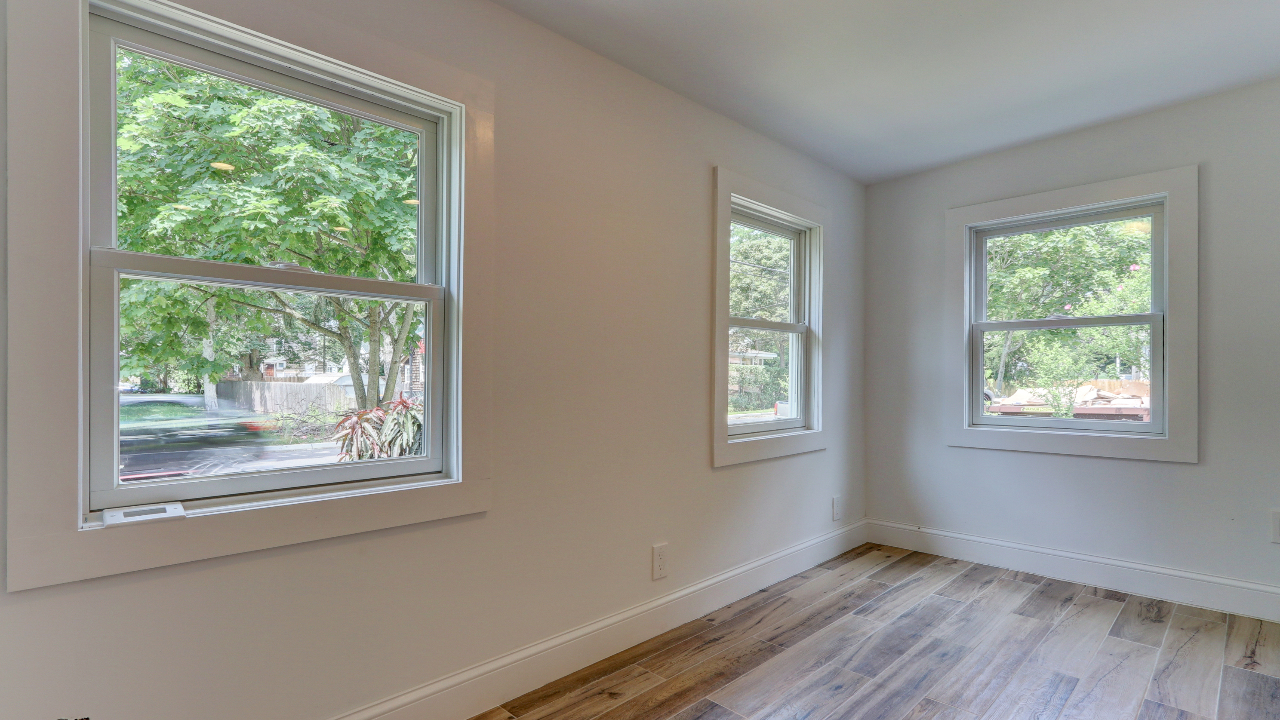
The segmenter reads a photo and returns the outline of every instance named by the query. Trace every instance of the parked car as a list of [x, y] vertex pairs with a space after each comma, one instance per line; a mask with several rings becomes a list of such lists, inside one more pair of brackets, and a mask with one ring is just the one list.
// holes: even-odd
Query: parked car
[[235, 465], [260, 458], [271, 441], [275, 425], [271, 417], [235, 409], [205, 410], [203, 396], [174, 394], [120, 394], [120, 479], [125, 482], [151, 480], [187, 475], [203, 475], [235, 471]]

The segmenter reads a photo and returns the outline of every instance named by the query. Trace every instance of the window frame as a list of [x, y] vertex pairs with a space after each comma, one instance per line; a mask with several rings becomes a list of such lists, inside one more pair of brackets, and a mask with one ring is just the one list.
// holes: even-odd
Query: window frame
[[807, 363], [808, 327], [806, 321], [809, 314], [807, 284], [809, 273], [808, 243], [809, 229], [785, 225], [770, 217], [764, 216], [764, 211], [741, 198], [736, 198], [731, 217], [731, 224], [744, 225], [791, 240], [789, 293], [790, 297], [790, 323], [751, 318], [728, 316], [729, 328], [755, 329], [787, 333], [799, 341], [789, 343], [789, 356], [790, 378], [789, 401], [796, 404], [796, 417], [777, 420], [736, 424], [728, 423], [728, 435], [733, 436], [771, 434], [783, 430], [807, 427], [807, 394], [808, 380]]
[[[821, 341], [822, 295], [822, 233], [826, 218], [826, 210], [722, 167], [715, 168], [716, 209], [715, 240], [716, 269], [713, 362], [713, 467], [722, 466], [824, 449], [827, 445], [822, 425]], [[792, 379], [799, 387], [790, 389], [791, 402], [796, 402], [798, 418], [730, 426], [728, 420], [729, 333], [732, 326], [786, 332], [799, 339], [790, 343]], [[731, 225], [741, 222], [792, 238], [792, 322], [785, 323], [749, 318], [734, 318], [729, 313]]]
[[[1198, 169], [1193, 166], [947, 210], [946, 214], [948, 286], [947, 317], [952, 339], [946, 370], [946, 443], [953, 446], [1184, 462], [1198, 461], [1197, 335]], [[1151, 421], [1145, 422], [983, 416], [983, 358], [980, 333], [994, 329], [1028, 329], [1116, 325], [1140, 324], [1151, 325]], [[1036, 231], [1152, 215], [1152, 303], [1149, 314], [988, 322], [985, 317], [985, 238], [1017, 231]]]
[[[495, 235], [494, 158], [494, 84], [489, 80], [412, 54], [407, 65], [375, 57], [367, 70], [322, 55], [348, 49], [329, 38], [315, 38], [316, 50], [300, 47], [182, 6], [158, 0], [92, 0], [9, 15], [9, 39], [20, 38], [24, 49], [8, 62], [9, 148], [6, 159], [9, 176], [26, 179], [6, 184], [8, 289], [6, 304], [8, 362], [6, 447], [5, 590], [10, 592], [443, 519], [481, 518], [492, 502], [491, 458], [493, 404], [488, 364], [494, 346], [493, 307], [484, 301], [493, 284], [490, 244]], [[447, 373], [444, 470], [440, 473], [188, 501], [171, 522], [134, 522], [105, 526], [100, 513], [88, 513], [85, 497], [88, 427], [84, 413], [89, 319], [90, 226], [88, 46], [90, 14], [105, 16], [235, 58], [280, 69], [283, 74], [394, 107], [422, 107], [439, 115], [442, 190], [439, 272], [448, 347], [441, 370]], [[465, 305], [470, 330], [463, 335], [465, 257], [467, 290], [482, 300]], [[30, 378], [59, 378], [58, 382], [29, 382]], [[463, 374], [464, 348], [470, 370]]]
[[[164, 503], [209, 500], [249, 494], [403, 478], [418, 482], [440, 477], [444, 469], [444, 358], [447, 346], [443, 308], [447, 291], [439, 282], [441, 209], [446, 206], [438, 113], [381, 104], [279, 72], [282, 68], [253, 64], [171, 37], [98, 14], [90, 14], [88, 30], [89, 155], [87, 183], [89, 187], [88, 350], [86, 356], [88, 384], [83, 411], [88, 421], [89, 446], [84, 504], [91, 519], [108, 509]], [[119, 359], [119, 286], [124, 277], [343, 296], [392, 302], [425, 303], [432, 368], [424, 428], [428, 441], [425, 456], [379, 459], [221, 475], [128, 482], [119, 481], [118, 363]], [[117, 76], [117, 53], [122, 49], [411, 132], [418, 138], [418, 207], [417, 278], [413, 283], [227, 263], [117, 249]]]
[[[1022, 223], [991, 223], [971, 227], [968, 266], [971, 306], [968, 314], [970, 352], [968, 359], [970, 390], [970, 424], [1069, 431], [1090, 430], [1117, 434], [1165, 435], [1165, 407], [1163, 335], [1166, 300], [1164, 259], [1167, 245], [1164, 217], [1164, 200], [1160, 199], [1081, 213], [1058, 214]], [[1151, 329], [1151, 369], [1150, 421], [1114, 421], [1053, 418], [989, 416], [983, 413], [984, 368], [982, 333], [1013, 330], [1057, 329], [1124, 325], [1148, 325]], [[1146, 217], [1152, 217], [1151, 262], [1152, 270], [1150, 312], [1142, 314], [1045, 318], [996, 321], [986, 319], [987, 282], [986, 243], [989, 238]]]

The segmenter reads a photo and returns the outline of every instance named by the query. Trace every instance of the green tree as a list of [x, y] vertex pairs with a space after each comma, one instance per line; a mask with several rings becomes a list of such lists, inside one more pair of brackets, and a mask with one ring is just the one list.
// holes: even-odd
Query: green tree
[[[288, 263], [315, 272], [410, 282], [417, 276], [417, 134], [122, 49], [117, 55], [117, 242], [120, 249], [253, 265]], [[399, 366], [419, 337], [420, 305], [126, 279], [121, 288], [122, 375], [151, 375], [171, 370], [199, 379], [205, 391], [266, 337], [296, 339], [305, 335], [340, 349], [350, 368], [358, 407], [369, 409], [396, 397]]]
[[[1033, 319], [1143, 313], [1150, 311], [1151, 227], [1149, 219], [1134, 219], [988, 238], [986, 243], [987, 293], [987, 320]], [[1134, 339], [1105, 327], [1077, 333], [1069, 343], [1063, 331], [1004, 331], [984, 334], [984, 349], [988, 379], [997, 395], [1009, 395], [1009, 385], [1069, 383], [1081, 377], [1082, 381], [1099, 376], [1087, 370], [1088, 362], [1051, 357], [1055, 353], [1077, 356], [1086, 354], [1100, 363], [1105, 352], [1121, 357], [1130, 366], [1141, 362], [1142, 348]]]
[[[792, 245], [790, 239], [735, 222], [731, 227], [730, 246], [730, 282], [729, 303], [731, 316], [786, 322], [792, 321]], [[730, 335], [730, 352], [743, 361], [730, 366], [730, 385], [736, 389], [729, 394], [730, 412], [759, 412], [773, 409], [775, 403], [788, 401], [790, 392], [790, 335], [776, 331], [740, 328], [734, 328]]]

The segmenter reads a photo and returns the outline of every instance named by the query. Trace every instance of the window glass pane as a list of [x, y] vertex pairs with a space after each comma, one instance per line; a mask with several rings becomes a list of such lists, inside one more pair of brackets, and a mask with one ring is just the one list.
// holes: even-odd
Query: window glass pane
[[986, 238], [987, 320], [1039, 319], [1058, 316], [1093, 316], [1147, 313], [1151, 311], [1152, 253], [1152, 218], [1148, 216], [1045, 231]]
[[798, 409], [792, 398], [792, 390], [795, 386], [793, 354], [799, 336], [791, 333], [735, 327], [729, 331], [728, 418], [729, 426], [798, 418]]
[[119, 426], [120, 478], [123, 482], [166, 480], [424, 454], [425, 380], [431, 372], [424, 342], [425, 304], [347, 298], [300, 292], [256, 290], [125, 277], [120, 282]]
[[417, 280], [419, 134], [341, 112], [120, 48], [117, 52], [117, 246], [124, 250], [256, 265], [284, 263], [332, 274], [410, 282]]
[[1150, 358], [1151, 330], [1149, 325], [1129, 325], [1054, 329], [1012, 330], [983, 333], [984, 367], [984, 414], [995, 415], [1138, 421], [1150, 421]]
[[791, 238], [732, 222], [730, 240], [730, 316], [792, 323], [792, 296], [791, 277], [793, 243]]

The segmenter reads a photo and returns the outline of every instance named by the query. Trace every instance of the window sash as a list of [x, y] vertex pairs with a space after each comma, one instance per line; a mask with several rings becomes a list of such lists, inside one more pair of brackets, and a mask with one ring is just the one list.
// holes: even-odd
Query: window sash
[[[983, 333], [1016, 328], [1002, 327], [983, 329], [973, 325], [969, 337], [970, 353], [970, 422], [974, 425], [999, 426], [1070, 430], [1104, 430], [1109, 432], [1142, 435], [1165, 434], [1164, 315], [1155, 315], [1147, 322], [1124, 322], [1079, 324], [1074, 327], [1110, 327], [1140, 325], [1149, 325], [1151, 329], [1150, 421], [1092, 420], [1069, 418], [1052, 418], [993, 416], [984, 414]], [[1120, 319], [1127, 320], [1136, 316], [1115, 316]], [[1069, 325], [1058, 325], [1053, 327], [1073, 327]], [[991, 325], [1007, 325], [1004, 323], [991, 323]]]
[[[747, 440], [759, 436], [768, 436], [781, 431], [806, 428], [811, 424], [809, 394], [811, 388], [810, 355], [811, 332], [807, 324], [809, 288], [808, 279], [810, 270], [808, 255], [807, 231], [785, 223], [774, 209], [736, 197], [730, 216], [730, 223], [744, 225], [789, 239], [791, 243], [790, 266], [790, 322], [785, 322], [729, 316], [728, 327], [769, 330], [787, 333], [793, 336], [790, 364], [792, 368], [789, 391], [789, 400], [796, 408], [796, 418], [727, 425], [727, 435], [736, 440]], [[718, 409], [727, 416], [728, 406]], [[728, 342], [727, 336], [720, 341]]]
[[[964, 335], [969, 347], [968, 394], [969, 424], [1000, 427], [1085, 432], [1160, 437], [1166, 433], [1165, 380], [1165, 311], [1167, 296], [1165, 259], [1167, 243], [1164, 198], [1150, 197], [1126, 201], [1081, 213], [1065, 211], [982, 224], [969, 230], [969, 329]], [[1114, 327], [1118, 325], [1150, 325], [1151, 334], [1151, 421], [1115, 420], [1088, 420], [1069, 418], [1018, 418], [983, 414], [984, 365], [982, 333], [1021, 329]], [[1147, 217], [1151, 218], [1151, 313], [1128, 315], [1077, 316], [1011, 320], [987, 320], [987, 238], [1073, 227]]]
[[[803, 428], [809, 424], [806, 397], [804, 390], [809, 387], [808, 370], [808, 357], [809, 333], [803, 324], [784, 323], [738, 318], [731, 318], [729, 327], [775, 330], [791, 334], [794, 338], [789, 347], [792, 354], [790, 359], [791, 375], [788, 402], [796, 407], [796, 417], [728, 425], [728, 434], [732, 437], [737, 436], [767, 434], [780, 430]], [[728, 407], [723, 408], [727, 416]]]
[[[968, 345], [968, 421], [971, 426], [992, 426], [1032, 430], [1102, 432], [1121, 435], [1162, 436], [1167, 434], [1164, 339], [1165, 309], [1167, 305], [1165, 256], [1167, 243], [1163, 197], [1133, 199], [1084, 212], [1059, 211], [1029, 218], [1024, 217], [994, 222], [971, 228], [968, 258], [970, 290], [966, 341]], [[983, 414], [985, 381], [982, 336], [985, 332], [1083, 327], [1130, 326], [1147, 324], [1151, 329], [1150, 421], [1112, 421], [1059, 418], [991, 416]], [[996, 321], [986, 320], [987, 287], [986, 266], [986, 242], [988, 238], [1074, 227], [1145, 217], [1152, 217], [1151, 250], [1152, 286], [1151, 313], [1106, 316], [1058, 317]]]
[[[410, 113], [157, 34], [94, 15], [89, 20], [89, 192], [90, 208], [86, 275], [88, 282], [85, 375], [88, 379], [85, 412], [88, 422], [88, 510], [170, 501], [175, 501], [437, 474], [444, 470], [446, 330], [443, 239], [447, 236], [440, 189], [445, 187], [445, 138], [431, 115]], [[431, 371], [426, 394], [426, 455], [228, 475], [123, 484], [118, 481], [118, 431], [119, 281], [121, 275], [154, 277], [158, 279], [338, 295], [375, 300], [425, 302], [429, 327], [426, 342]], [[419, 136], [418, 199], [418, 283], [407, 283], [115, 250], [116, 168], [115, 56], [118, 45], [219, 76], [414, 132]]]

